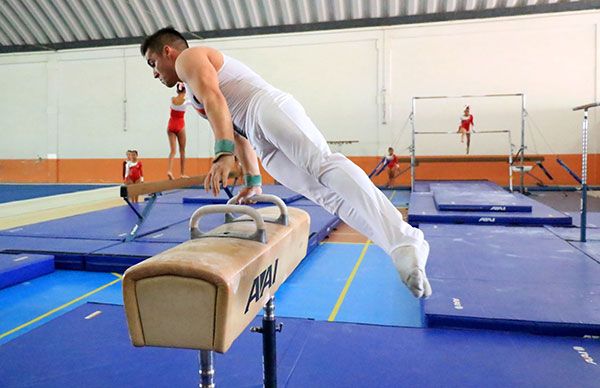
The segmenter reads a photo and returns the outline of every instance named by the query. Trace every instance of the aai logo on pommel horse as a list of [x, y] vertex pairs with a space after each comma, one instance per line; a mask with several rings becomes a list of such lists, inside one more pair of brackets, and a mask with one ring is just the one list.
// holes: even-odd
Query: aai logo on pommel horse
[[506, 207], [504, 206], [492, 206], [491, 208], [490, 206], [490, 211], [506, 211]]
[[480, 218], [479, 218], [478, 222], [494, 223], [495, 222], [495, 218], [493, 217], [482, 217]]
[[276, 259], [274, 264], [270, 265], [254, 279], [253, 283], [247, 302], [244, 314], [248, 313], [249, 306], [253, 301], [257, 303], [263, 295], [266, 288], [270, 288], [275, 282], [277, 273], [278, 259]]

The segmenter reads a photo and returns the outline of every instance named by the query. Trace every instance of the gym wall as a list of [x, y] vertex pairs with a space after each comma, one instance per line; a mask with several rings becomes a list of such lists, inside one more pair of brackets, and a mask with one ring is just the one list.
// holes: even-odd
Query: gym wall
[[[189, 42], [216, 47], [246, 63], [274, 85], [296, 96], [328, 140], [359, 140], [355, 144], [331, 147], [353, 158], [363, 168], [369, 172], [391, 143], [399, 154], [408, 155], [411, 128], [408, 120], [413, 96], [509, 93], [525, 93], [528, 114], [526, 130], [527, 153], [545, 154], [557, 184], [574, 184], [552, 159], [558, 154], [579, 172], [582, 112], [571, 112], [572, 107], [598, 99], [599, 11], [348, 30], [217, 39]], [[119, 182], [125, 149], [138, 148], [145, 167], [146, 179], [164, 179], [168, 146], [165, 132], [172, 92], [153, 78], [136, 45], [52, 52], [1, 55], [0, 122], [0, 181], [15, 182]], [[415, 117], [418, 130], [455, 131], [464, 104], [471, 105], [478, 129], [510, 129], [514, 145], [520, 143], [520, 101], [516, 98], [419, 100]], [[476, 177], [506, 183], [506, 165], [501, 163], [467, 164], [439, 164], [420, 167], [418, 178], [466, 179]], [[186, 117], [190, 173], [199, 174], [207, 170], [212, 152], [212, 136], [209, 126], [190, 109]], [[437, 135], [417, 137], [417, 155], [461, 155], [465, 153], [457, 135]], [[590, 184], [600, 184], [600, 150], [599, 113], [590, 111]], [[505, 136], [473, 136], [472, 154], [503, 155], [509, 152]]]

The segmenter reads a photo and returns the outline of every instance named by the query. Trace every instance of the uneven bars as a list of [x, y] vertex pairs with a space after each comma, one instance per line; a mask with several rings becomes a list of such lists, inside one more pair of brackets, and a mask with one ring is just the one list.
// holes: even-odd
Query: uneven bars
[[413, 99], [428, 99], [461, 98], [466, 98], [487, 97], [513, 97], [522, 96], [525, 94], [521, 93], [514, 93], [510, 94], [496, 94], [474, 95], [469, 95], [447, 96], [427, 96], [413, 97]]
[[[415, 134], [461, 134], [460, 132], [454, 131], [443, 132], [439, 131], [416, 131]], [[507, 130], [490, 130], [488, 131], [476, 131], [470, 132], [468, 133], [475, 134], [498, 133], [508, 133], [511, 131]]]

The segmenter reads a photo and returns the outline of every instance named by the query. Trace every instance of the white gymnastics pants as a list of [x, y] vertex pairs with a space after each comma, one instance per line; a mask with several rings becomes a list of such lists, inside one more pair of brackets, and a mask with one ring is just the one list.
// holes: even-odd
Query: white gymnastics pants
[[366, 236], [390, 255], [394, 249], [404, 246], [422, 246], [424, 238], [422, 232], [406, 223], [399, 212], [388, 199], [372, 182], [362, 169], [341, 154], [332, 153], [324, 137], [309, 118], [300, 104], [293, 97], [274, 98], [268, 95], [261, 97], [252, 110], [254, 114], [254, 125], [247, 127], [248, 138], [267, 172], [285, 186], [301, 194], [325, 208], [329, 212], [338, 216], [347, 224]]

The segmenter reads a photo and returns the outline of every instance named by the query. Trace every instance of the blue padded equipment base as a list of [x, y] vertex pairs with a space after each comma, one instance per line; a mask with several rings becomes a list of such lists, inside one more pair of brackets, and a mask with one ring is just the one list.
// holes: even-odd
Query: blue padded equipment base
[[[195, 196], [183, 197], [183, 203], [190, 203], [213, 204], [226, 203], [229, 199], [226, 193], [222, 190], [216, 198], [210, 192], [208, 193], [201, 189]], [[281, 185], [264, 185], [262, 188], [264, 194], [270, 194], [275, 195], [282, 199], [286, 203], [291, 203], [299, 199], [303, 198], [303, 196]]]
[[462, 211], [442, 211], [437, 209], [432, 194], [427, 192], [412, 192], [410, 202], [408, 216], [408, 220], [413, 226], [423, 222], [430, 223], [453, 223], [476, 224], [528, 225], [571, 225], [571, 217], [561, 212], [555, 210], [545, 205], [517, 193], [513, 194], [521, 199], [519, 201], [530, 203], [532, 207], [532, 213], [516, 212], [488, 212]]
[[[550, 388], [571, 386], [592, 387], [600, 380], [600, 368], [587, 362], [591, 358], [597, 363], [600, 352], [600, 341], [571, 337], [561, 338], [495, 331], [404, 328], [284, 318], [279, 320], [284, 324], [283, 332], [277, 334], [278, 383], [286, 387], [348, 387], [352, 386], [413, 387], [417, 381], [419, 387], [476, 387], [537, 386]], [[190, 387], [198, 385], [198, 351], [191, 350], [132, 346], [128, 336], [123, 308], [119, 306], [87, 303], [0, 347], [0, 377], [4, 388], [64, 386], [95, 387]], [[215, 354], [215, 382], [217, 387], [257, 387], [262, 385], [262, 359], [261, 336], [245, 330], [226, 354]], [[259, 317], [252, 324], [259, 325]], [[409, 375], [402, 377], [399, 371]]]
[[532, 205], [523, 201], [525, 197], [516, 195], [505, 191], [498, 186], [497, 188], [491, 188], [487, 185], [476, 183], [465, 184], [460, 182], [456, 184], [443, 183], [431, 183], [430, 188], [433, 195], [437, 210], [473, 211], [488, 212], [532, 212]]
[[519, 330], [556, 335], [600, 334], [600, 266], [590, 258], [544, 228], [494, 226], [482, 227], [467, 225], [420, 225], [431, 247], [427, 268], [434, 293], [424, 304], [427, 325]]
[[54, 257], [50, 255], [20, 254], [0, 254], [0, 289], [4, 288], [54, 272]]

